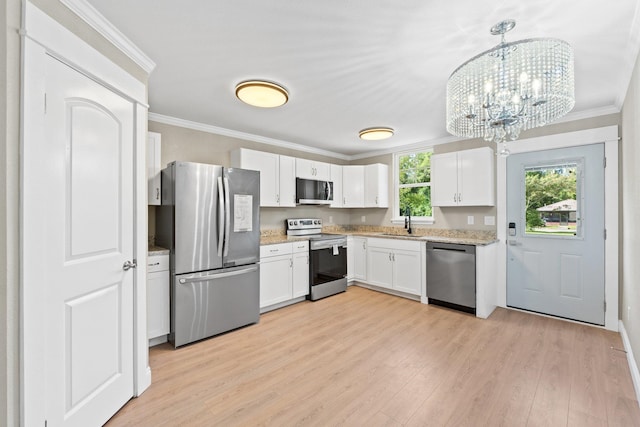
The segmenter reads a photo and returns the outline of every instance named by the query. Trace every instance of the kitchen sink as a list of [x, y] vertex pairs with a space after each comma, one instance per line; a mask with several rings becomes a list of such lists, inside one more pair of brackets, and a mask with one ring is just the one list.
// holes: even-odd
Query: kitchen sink
[[415, 235], [411, 234], [404, 234], [386, 233], [381, 233], [378, 235], [383, 236], [395, 237], [406, 238], [416, 238], [416, 239], [424, 237], [424, 236]]

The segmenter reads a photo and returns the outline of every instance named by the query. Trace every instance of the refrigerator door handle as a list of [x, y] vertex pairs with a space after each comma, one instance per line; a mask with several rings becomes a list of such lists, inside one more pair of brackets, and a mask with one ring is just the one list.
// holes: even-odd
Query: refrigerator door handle
[[222, 177], [218, 177], [218, 226], [218, 241], [217, 256], [222, 257], [223, 244], [224, 240], [224, 225], [225, 221], [224, 198], [224, 191], [223, 186]]
[[229, 251], [230, 229], [230, 208], [229, 181], [227, 177], [224, 177], [224, 190], [225, 222], [225, 229], [224, 250], [223, 255], [226, 257]]
[[181, 278], [178, 280], [180, 284], [184, 284], [192, 282], [196, 282], [213, 280], [221, 278], [230, 277], [244, 274], [256, 271], [258, 267], [253, 265], [252, 267], [236, 270], [226, 272], [207, 274], [209, 275], [198, 275], [185, 278]]

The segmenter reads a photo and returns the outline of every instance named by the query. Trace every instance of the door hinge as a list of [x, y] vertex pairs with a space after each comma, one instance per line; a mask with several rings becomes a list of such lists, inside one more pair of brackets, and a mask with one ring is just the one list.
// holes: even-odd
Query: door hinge
[[607, 306], [606, 301], [604, 301], [603, 304], [604, 312], [606, 312]]
[[605, 156], [603, 159], [603, 167], [606, 168], [607, 166], [607, 159]]
[[604, 240], [608, 239], [607, 238], [607, 231], [608, 230], [604, 229], [603, 236], [604, 236]]

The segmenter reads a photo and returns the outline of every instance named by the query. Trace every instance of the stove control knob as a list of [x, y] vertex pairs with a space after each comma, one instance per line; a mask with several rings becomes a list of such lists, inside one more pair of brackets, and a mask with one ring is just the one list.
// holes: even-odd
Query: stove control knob
[[294, 221], [294, 223], [293, 221], [294, 225], [298, 226], [296, 225], [298, 225], [298, 221]]

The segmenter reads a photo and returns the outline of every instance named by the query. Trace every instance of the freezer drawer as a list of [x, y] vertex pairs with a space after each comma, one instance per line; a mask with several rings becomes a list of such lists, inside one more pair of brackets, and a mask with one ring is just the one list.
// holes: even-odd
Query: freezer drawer
[[427, 295], [430, 304], [441, 305], [461, 310], [475, 314], [476, 302], [476, 285], [475, 274], [476, 270], [475, 259], [475, 246], [467, 245], [435, 243], [429, 242], [426, 249], [427, 267]]
[[174, 275], [172, 283], [172, 312], [170, 341], [177, 347], [250, 324], [259, 322], [259, 265], [254, 265], [181, 275]]

